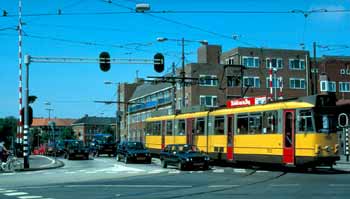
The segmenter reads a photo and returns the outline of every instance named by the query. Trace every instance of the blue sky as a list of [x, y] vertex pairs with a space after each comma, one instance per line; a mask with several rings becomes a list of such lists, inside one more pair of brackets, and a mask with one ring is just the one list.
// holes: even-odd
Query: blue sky
[[[240, 0], [185, 0], [151, 0], [145, 1], [123, 0], [113, 0], [110, 4], [103, 0], [23, 0], [23, 20], [24, 24], [23, 53], [35, 56], [80, 57], [97, 58], [100, 52], [108, 51], [113, 58], [152, 58], [157, 51], [165, 54], [166, 68], [169, 69], [172, 62], [179, 66], [181, 65], [181, 46], [176, 42], [156, 42], [156, 37], [165, 37], [177, 39], [185, 38], [191, 40], [208, 40], [210, 44], [221, 44], [224, 51], [240, 46], [253, 46], [260, 47], [301, 49], [300, 43], [305, 43], [305, 49], [312, 51], [312, 42], [316, 41], [320, 45], [329, 46], [329, 51], [323, 48], [317, 48], [318, 55], [350, 55], [350, 49], [339, 45], [350, 45], [349, 37], [350, 33], [350, 12], [318, 12], [310, 13], [306, 19], [300, 11], [307, 11], [324, 9], [331, 10], [350, 10], [350, 0]], [[93, 100], [116, 100], [116, 86], [102, 83], [108, 80], [115, 82], [132, 82], [136, 76], [137, 70], [139, 77], [159, 75], [153, 71], [153, 65], [112, 65], [110, 72], [101, 72], [97, 64], [51, 64], [33, 63], [30, 67], [30, 95], [36, 95], [38, 99], [33, 106], [35, 117], [48, 117], [48, 112], [45, 108], [54, 108], [50, 116], [65, 118], [78, 118], [86, 114], [93, 116], [115, 116], [116, 105], [95, 104]], [[0, 56], [0, 90], [1, 94], [0, 103], [0, 117], [11, 116], [18, 117], [18, 33], [14, 30], [4, 28], [15, 28], [18, 23], [17, 12], [18, 0], [0, 0], [0, 11], [6, 10], [8, 14], [7, 18], [0, 15], [0, 41], [1, 45]], [[152, 11], [269, 11], [278, 12], [298, 10], [298, 13], [266, 14], [181, 13], [161, 13], [145, 14], [128, 12], [130, 8], [135, 8], [136, 3], [150, 3]], [[196, 62], [196, 51], [200, 44], [196, 43], [185, 43], [186, 63]], [[238, 40], [231, 39], [234, 34], [239, 36]], [[63, 15], [54, 15], [60, 9]], [[115, 12], [108, 15], [101, 12]], [[90, 13], [83, 16], [79, 13]], [[44, 104], [50, 102], [50, 107]], [[36, 15], [37, 14], [52, 14], [50, 15]], [[33, 14], [37, 16], [27, 16]]]

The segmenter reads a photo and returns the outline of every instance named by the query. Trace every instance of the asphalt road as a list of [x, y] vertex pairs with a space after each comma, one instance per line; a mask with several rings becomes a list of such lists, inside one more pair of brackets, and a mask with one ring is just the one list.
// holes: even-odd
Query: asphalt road
[[203, 171], [180, 171], [175, 168], [163, 169], [159, 167], [159, 161], [155, 160], [152, 164], [127, 164], [116, 162], [114, 158], [101, 157], [93, 160], [79, 161], [65, 161], [66, 165], [64, 168], [31, 172], [0, 174], [0, 199], [21, 199], [42, 198], [69, 199], [73, 198], [96, 199], [119, 198], [191, 198], [195, 199], [204, 198], [297, 198], [349, 198], [350, 192], [350, 173], [326, 168], [320, 169], [313, 172], [303, 172], [292, 169], [282, 170], [220, 167], [215, 166], [211, 170]]

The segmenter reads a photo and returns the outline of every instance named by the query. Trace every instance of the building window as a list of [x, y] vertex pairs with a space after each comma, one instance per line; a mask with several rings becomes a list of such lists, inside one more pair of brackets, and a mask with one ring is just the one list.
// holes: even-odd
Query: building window
[[240, 77], [234, 76], [227, 76], [227, 86], [230, 87], [236, 87], [240, 86]]
[[216, 107], [217, 105], [217, 96], [207, 96], [201, 95], [200, 98], [200, 105], [203, 105], [209, 107]]
[[304, 70], [305, 68], [305, 60], [301, 59], [289, 59], [289, 69], [294, 70]]
[[[275, 88], [280, 88], [282, 84], [283, 83], [279, 80], [283, 77], [275, 77], [277, 78], [272, 78], [272, 87]], [[266, 79], [266, 88], [270, 88], [270, 79], [268, 76]], [[282, 80], [283, 82], [283, 79]]]
[[295, 78], [290, 78], [289, 80], [289, 84], [291, 89], [305, 89], [305, 79]]
[[244, 56], [242, 57], [243, 63], [243, 65], [248, 68], [258, 68], [260, 64], [259, 63], [259, 57], [252, 57]]
[[260, 88], [260, 78], [258, 77], [245, 76], [244, 78], [243, 76], [243, 83], [244, 87], [248, 87], [248, 85], [252, 88]]
[[199, 78], [199, 85], [202, 86], [217, 86], [218, 82], [217, 77], [216, 75], [200, 75]]
[[339, 92], [350, 92], [350, 82], [339, 82]]
[[336, 92], [336, 82], [332, 81], [320, 81], [320, 88], [321, 92]]
[[277, 68], [279, 69], [283, 68], [283, 59], [281, 58], [266, 58], [266, 68], [269, 68], [271, 63], [272, 65], [273, 68]]

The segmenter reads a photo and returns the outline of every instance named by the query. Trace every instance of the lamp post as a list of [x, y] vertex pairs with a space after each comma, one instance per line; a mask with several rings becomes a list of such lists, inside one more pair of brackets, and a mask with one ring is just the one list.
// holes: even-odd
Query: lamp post
[[204, 45], [208, 45], [208, 41], [206, 40], [187, 40], [183, 38], [181, 39], [173, 39], [162, 37], [158, 37], [157, 40], [159, 42], [170, 41], [181, 42], [182, 51], [181, 55], [182, 65], [181, 78], [182, 96], [182, 108], [186, 107], [185, 106], [185, 70], [185, 55], [184, 48], [185, 42], [196, 42], [200, 43]]
[[117, 106], [116, 117], [116, 138], [119, 142], [120, 140], [120, 135], [121, 131], [120, 124], [121, 124], [120, 117], [120, 103], [121, 105], [120, 100], [120, 83], [116, 83], [111, 81], [104, 81], [104, 84], [108, 85], [112, 84], [117, 85], [117, 94], [118, 92], [117, 104], [118, 108]]

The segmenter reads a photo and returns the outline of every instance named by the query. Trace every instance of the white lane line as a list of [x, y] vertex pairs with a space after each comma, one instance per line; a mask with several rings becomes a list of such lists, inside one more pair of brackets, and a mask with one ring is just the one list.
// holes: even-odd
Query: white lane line
[[177, 174], [182, 172], [178, 170], [173, 170], [168, 172], [170, 174]]
[[350, 184], [329, 184], [330, 187], [350, 187]]
[[86, 172], [88, 170], [83, 169], [82, 170], [78, 170], [78, 172]]
[[132, 188], [190, 188], [194, 186], [190, 185], [66, 185], [63, 187], [72, 188], [83, 188], [100, 187], [115, 187]]
[[215, 173], [224, 173], [224, 169], [216, 169], [212, 171]]
[[65, 174], [74, 174], [78, 172], [73, 171], [68, 171], [70, 172], [65, 172]]
[[164, 170], [157, 169], [157, 170], [150, 171], [147, 173], [151, 174], [155, 174], [163, 172]]
[[129, 171], [125, 173], [132, 174], [134, 174], [142, 172], [140, 171]]
[[232, 170], [236, 173], [246, 173], [246, 170], [244, 169], [234, 169]]
[[89, 171], [84, 173], [88, 174], [96, 174], [98, 172], [96, 171]]
[[229, 188], [234, 187], [238, 187], [241, 185], [209, 185], [208, 188]]
[[4, 173], [1, 175], [6, 176], [11, 176], [17, 174], [15, 173]]
[[260, 173], [266, 173], [270, 171], [263, 170], [259, 170], [255, 172]]
[[51, 163], [44, 165], [39, 166], [42, 168], [43, 167], [51, 166], [50, 165], [55, 163], [56, 161], [57, 160], [47, 157], [48, 156], [37, 155], [37, 156], [49, 159], [51, 162]]
[[275, 187], [293, 187], [300, 186], [300, 184], [270, 184], [270, 186]]
[[10, 196], [15, 196], [26, 195], [29, 193], [23, 192], [15, 192], [11, 193], [7, 193], [3, 195]]
[[16, 190], [4, 190], [0, 191], [0, 193], [7, 193], [16, 192]]
[[17, 198], [21, 199], [30, 199], [43, 198], [43, 196], [21, 196]]

